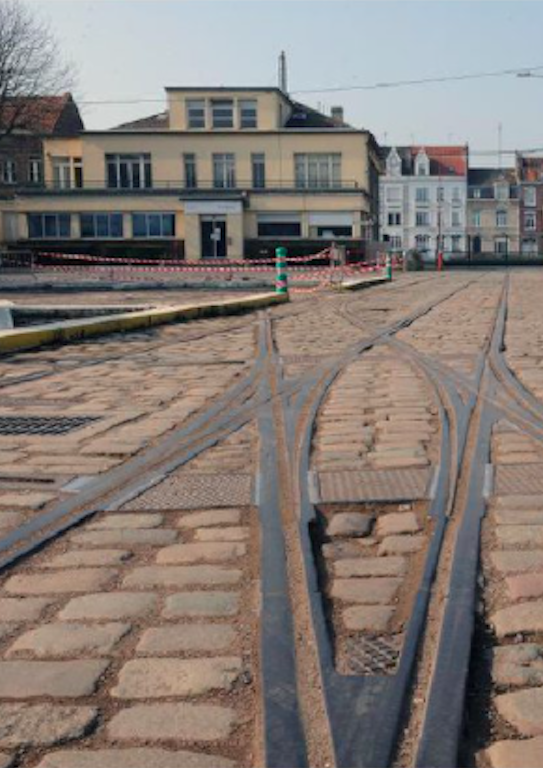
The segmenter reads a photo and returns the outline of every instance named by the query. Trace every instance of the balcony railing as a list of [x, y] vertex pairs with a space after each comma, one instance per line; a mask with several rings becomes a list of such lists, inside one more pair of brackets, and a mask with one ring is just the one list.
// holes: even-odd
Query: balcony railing
[[282, 180], [267, 179], [265, 185], [260, 184], [254, 185], [251, 180], [237, 180], [234, 185], [229, 185], [218, 183], [212, 180], [199, 180], [197, 185], [186, 185], [180, 181], [154, 179], [151, 187], [110, 187], [105, 180], [84, 180], [81, 186], [72, 185], [68, 186], [52, 182], [46, 182], [41, 185], [31, 184], [11, 185], [10, 189], [20, 192], [37, 194], [49, 192], [57, 194], [65, 194], [89, 192], [103, 192], [114, 194], [128, 193], [133, 194], [144, 194], [166, 192], [184, 195], [202, 192], [227, 193], [285, 191], [307, 192], [338, 191], [365, 191], [358, 181], [353, 179], [338, 182], [334, 181], [308, 182], [303, 183], [299, 180]]

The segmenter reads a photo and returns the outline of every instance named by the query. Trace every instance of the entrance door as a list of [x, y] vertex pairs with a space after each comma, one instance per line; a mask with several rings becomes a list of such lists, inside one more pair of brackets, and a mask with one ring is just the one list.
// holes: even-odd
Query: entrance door
[[227, 249], [226, 234], [226, 219], [223, 217], [211, 216], [211, 217], [201, 217], [201, 232], [202, 254], [202, 259], [225, 258]]

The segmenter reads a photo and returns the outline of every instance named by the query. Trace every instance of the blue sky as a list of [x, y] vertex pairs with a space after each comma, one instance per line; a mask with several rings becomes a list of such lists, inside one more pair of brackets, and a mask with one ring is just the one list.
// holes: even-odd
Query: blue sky
[[[50, 21], [65, 54], [79, 69], [78, 96], [84, 100], [107, 99], [162, 99], [164, 85], [276, 85], [277, 56], [282, 48], [288, 56], [289, 88], [295, 97], [315, 106], [343, 104], [348, 122], [371, 129], [381, 143], [469, 143], [473, 153], [498, 147], [498, 124], [502, 123], [503, 145], [507, 149], [543, 147], [543, 79], [510, 77], [367, 91], [301, 94], [302, 90], [537, 66], [543, 66], [543, 2], [446, 1], [370, 0], [213, 0], [29, 0], [29, 4]], [[162, 102], [133, 105], [85, 106], [84, 117], [88, 127], [103, 128], [164, 108]]]

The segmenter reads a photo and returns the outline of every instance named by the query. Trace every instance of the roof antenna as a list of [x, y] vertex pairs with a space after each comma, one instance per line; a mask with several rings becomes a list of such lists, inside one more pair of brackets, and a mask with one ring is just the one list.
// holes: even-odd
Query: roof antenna
[[282, 51], [279, 57], [278, 70], [278, 82], [280, 90], [285, 94], [289, 93], [288, 92], [287, 85], [287, 66], [286, 55], [284, 51]]

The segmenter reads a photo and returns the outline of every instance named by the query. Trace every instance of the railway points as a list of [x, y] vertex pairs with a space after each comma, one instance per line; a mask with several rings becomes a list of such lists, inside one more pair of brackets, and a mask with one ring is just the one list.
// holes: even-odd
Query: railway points
[[[542, 552], [543, 383], [539, 302], [543, 279], [533, 270], [407, 273], [361, 292], [294, 293], [290, 302], [260, 307], [244, 315], [208, 317], [3, 354], [0, 364], [0, 766], [19, 768], [329, 768], [390, 768], [398, 766], [505, 768], [539, 765], [543, 735]], [[10, 292], [9, 299], [20, 304], [171, 305], [172, 290], [76, 293]], [[218, 289], [214, 302], [233, 296]], [[177, 295], [183, 304], [194, 292]]]

